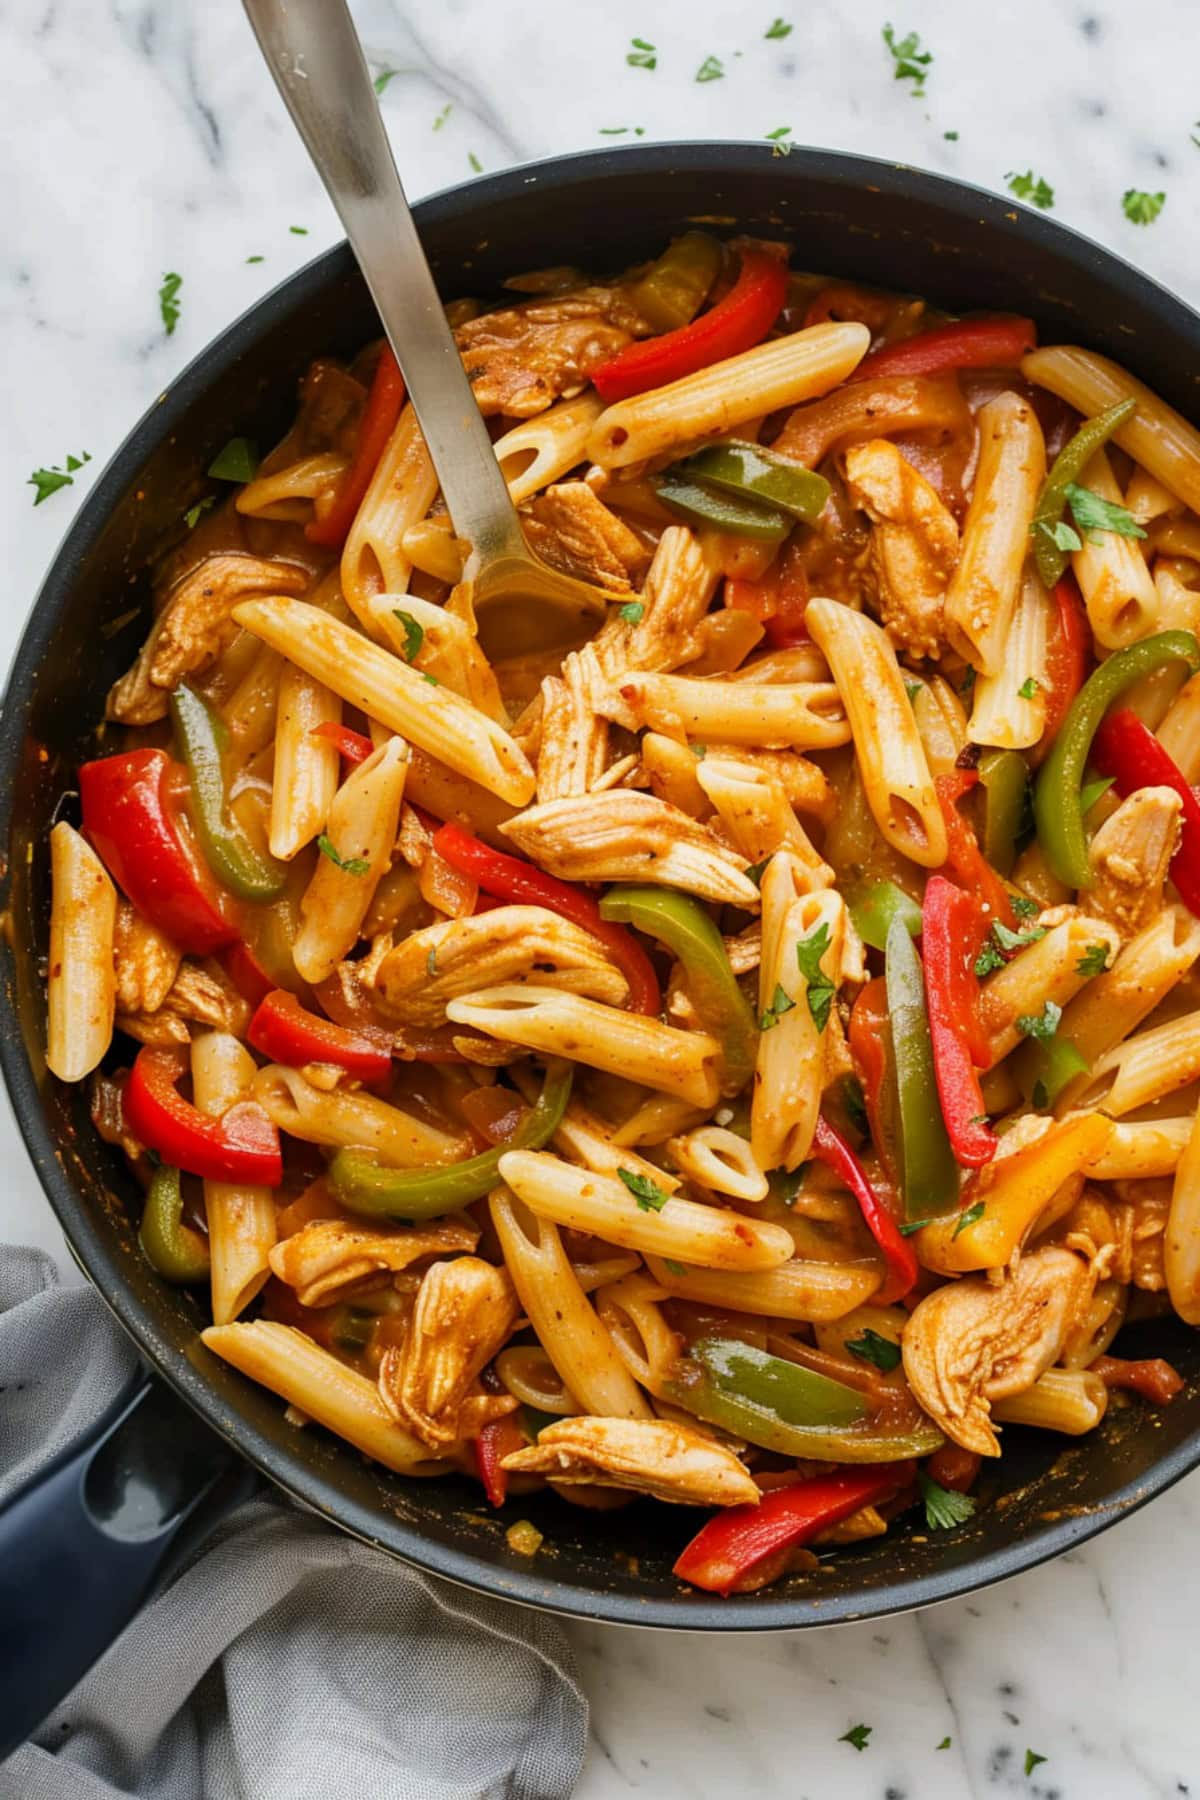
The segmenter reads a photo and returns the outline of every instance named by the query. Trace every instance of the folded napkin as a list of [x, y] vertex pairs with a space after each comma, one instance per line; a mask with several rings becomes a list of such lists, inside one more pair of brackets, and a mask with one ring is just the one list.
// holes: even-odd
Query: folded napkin
[[[31, 1741], [0, 1766], [0, 1800], [298, 1800], [560, 1800], [575, 1787], [586, 1746], [587, 1710], [568, 1645], [553, 1618], [478, 1596], [422, 1575], [322, 1524], [281, 1499], [259, 1499], [240, 1507], [183, 1563]], [[58, 1287], [51, 1259], [33, 1249], [0, 1249], [0, 1503], [114, 1400], [133, 1374], [134, 1353], [93, 1289]]]

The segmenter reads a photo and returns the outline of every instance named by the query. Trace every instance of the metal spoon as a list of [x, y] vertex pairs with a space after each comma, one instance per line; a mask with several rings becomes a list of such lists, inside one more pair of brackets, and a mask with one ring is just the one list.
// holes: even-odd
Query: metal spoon
[[506, 599], [548, 606], [578, 623], [605, 613], [608, 597], [598, 588], [550, 569], [530, 551], [455, 344], [396, 170], [361, 45], [345, 0], [244, 0], [244, 7], [281, 96], [340, 217], [404, 377], [457, 534], [471, 546], [463, 578], [470, 581], [476, 610]]

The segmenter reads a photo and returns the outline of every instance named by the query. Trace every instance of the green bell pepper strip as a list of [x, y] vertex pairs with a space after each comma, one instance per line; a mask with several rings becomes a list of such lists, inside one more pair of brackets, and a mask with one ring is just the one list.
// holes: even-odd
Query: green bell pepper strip
[[1037, 1110], [1044, 1110], [1053, 1107], [1064, 1090], [1078, 1075], [1088, 1072], [1091, 1066], [1085, 1056], [1070, 1039], [1057, 1035], [1045, 1043], [1030, 1039], [1014, 1056], [1014, 1070], [1023, 1092]]
[[1062, 521], [1068, 497], [1067, 489], [1078, 480], [1095, 454], [1115, 433], [1135, 409], [1137, 402], [1131, 398], [1086, 421], [1059, 453], [1045, 479], [1036, 501], [1031, 525], [1035, 559], [1040, 577], [1047, 589], [1053, 589], [1065, 571], [1069, 552], [1055, 541], [1055, 529]]
[[676, 466], [683, 477], [708, 483], [737, 497], [774, 506], [810, 525], [817, 522], [832, 489], [828, 480], [796, 461], [747, 441], [725, 440], [706, 446]]
[[886, 1462], [930, 1453], [941, 1445], [942, 1435], [928, 1420], [908, 1431], [885, 1431], [873, 1425], [869, 1403], [860, 1391], [735, 1339], [706, 1338], [695, 1344], [677, 1376], [665, 1383], [668, 1397], [700, 1418], [761, 1447], [786, 1456], [850, 1463]]
[[859, 934], [868, 945], [878, 950], [886, 949], [887, 936], [893, 919], [900, 918], [910, 936], [919, 936], [922, 928], [922, 910], [919, 903], [892, 881], [885, 880], [876, 884], [852, 902], [849, 909], [851, 918]]
[[602, 919], [632, 926], [661, 943], [683, 966], [690, 996], [702, 1025], [721, 1045], [721, 1087], [727, 1097], [738, 1094], [753, 1074], [759, 1037], [755, 1016], [732, 971], [720, 932], [698, 901], [683, 893], [647, 885], [624, 885], [611, 888], [598, 903]]
[[229, 812], [221, 753], [224, 736], [224, 725], [201, 697], [183, 683], [170, 694], [171, 715], [182, 758], [188, 770], [196, 827], [204, 857], [215, 875], [232, 892], [245, 901], [264, 902], [277, 898], [286, 883], [287, 869], [259, 853]]
[[907, 1221], [936, 1216], [955, 1209], [959, 1199], [959, 1170], [953, 1156], [938, 1097], [921, 961], [904, 922], [898, 917], [893, 919], [886, 940], [885, 973], [889, 1023], [897, 1082], [900, 1172]]
[[657, 333], [675, 330], [691, 322], [706, 298], [721, 267], [723, 253], [720, 242], [704, 232], [689, 231], [673, 241], [633, 286], [632, 298], [637, 308]]
[[1113, 653], [1094, 671], [1074, 699], [1038, 776], [1034, 797], [1034, 814], [1038, 840], [1054, 875], [1070, 888], [1084, 889], [1093, 885], [1081, 804], [1081, 787], [1092, 743], [1107, 710], [1131, 684], [1171, 661], [1183, 661], [1193, 668], [1200, 667], [1200, 645], [1192, 633], [1174, 629], [1152, 636]]
[[982, 848], [987, 862], [1002, 876], [1009, 877], [1016, 859], [1017, 843], [1024, 827], [1029, 785], [1028, 770], [1024, 757], [1016, 750], [989, 750], [980, 757], [978, 773], [985, 796], [984, 823]]
[[542, 1090], [536, 1103], [510, 1141], [451, 1166], [403, 1170], [382, 1167], [369, 1153], [353, 1149], [338, 1150], [328, 1169], [328, 1181], [333, 1194], [349, 1210], [366, 1216], [383, 1217], [402, 1222], [425, 1221], [458, 1210], [485, 1196], [499, 1181], [500, 1156], [513, 1149], [541, 1149], [560, 1125], [570, 1097], [574, 1070], [571, 1062], [557, 1061], [547, 1064]]
[[155, 1171], [147, 1196], [139, 1230], [139, 1244], [148, 1262], [165, 1280], [180, 1285], [198, 1283], [209, 1279], [211, 1264], [208, 1242], [204, 1236], [182, 1222], [182, 1194], [180, 1169], [163, 1164]]
[[692, 523], [710, 527], [726, 533], [769, 543], [780, 543], [792, 529], [795, 520], [782, 510], [703, 486], [683, 473], [681, 465], [672, 465], [656, 483], [656, 494], [663, 504]]

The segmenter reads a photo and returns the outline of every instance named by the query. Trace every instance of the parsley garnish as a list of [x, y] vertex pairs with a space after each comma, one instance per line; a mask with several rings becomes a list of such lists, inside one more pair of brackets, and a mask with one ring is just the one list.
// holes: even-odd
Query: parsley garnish
[[308, 228], [292, 224], [289, 228], [289, 233], [295, 235], [309, 235]]
[[764, 1032], [774, 1028], [784, 1014], [793, 1009], [796, 1003], [786, 992], [781, 983], [777, 985], [771, 1005], [761, 1016], [759, 1024], [760, 1030]]
[[980, 1201], [975, 1203], [960, 1214], [952, 1234], [952, 1241], [963, 1231], [983, 1216], [986, 1208], [986, 1202]]
[[830, 934], [828, 924], [823, 922], [815, 931], [797, 943], [796, 948], [798, 966], [807, 983], [807, 998], [810, 1014], [818, 1032], [823, 1032], [827, 1024], [836, 990], [834, 982], [825, 974], [820, 965], [822, 957], [830, 946]]
[[1040, 688], [1040, 684], [1034, 676], [1028, 676], [1018, 690], [1018, 696], [1027, 701], [1034, 699]]
[[934, 1749], [940, 1751], [945, 1750], [951, 1747], [951, 1738], [948, 1734]]
[[696, 82], [707, 82], [717, 79], [723, 78], [725, 72], [719, 58], [710, 54], [704, 60], [694, 78]]
[[441, 130], [453, 110], [452, 103], [447, 103], [435, 118], [432, 126], [432, 130], [437, 131]]
[[1122, 208], [1126, 218], [1134, 224], [1147, 225], [1156, 219], [1161, 211], [1166, 199], [1165, 192], [1152, 193], [1131, 189], [1125, 192], [1122, 199]]
[[677, 1277], [685, 1277], [688, 1271], [687, 1266], [672, 1259], [663, 1258], [663, 1265], [669, 1273]]
[[1066, 495], [1076, 523], [1082, 531], [1087, 532], [1092, 542], [1096, 542], [1095, 532], [1107, 532], [1126, 537], [1144, 539], [1147, 535], [1145, 530], [1125, 507], [1108, 501], [1086, 488], [1071, 482], [1066, 489]]
[[1060, 550], [1066, 552], [1075, 552], [1082, 549], [1082, 541], [1077, 532], [1064, 520], [1060, 520], [1052, 526], [1043, 521], [1036, 528], [1044, 533], [1055, 545]]
[[1005, 966], [1006, 959], [989, 937], [984, 943], [974, 963], [974, 973], [978, 979], [983, 979], [989, 974]]
[[970, 696], [973, 692], [976, 680], [976, 671], [974, 667], [968, 666], [958, 687], [959, 694], [964, 697]]
[[[627, 127], [616, 127], [614, 128], [599, 128], [598, 135], [618, 136], [628, 134], [631, 128]], [[645, 128], [639, 126], [632, 128], [634, 135], [640, 137], [645, 135]]]
[[90, 453], [84, 452], [77, 457], [68, 453], [64, 469], [54, 466], [35, 470], [30, 476], [27, 484], [35, 486], [36, 491], [33, 506], [38, 506], [53, 493], [66, 486], [73, 485], [73, 476], [85, 463], [91, 460]]
[[260, 254], [248, 256], [245, 260], [247, 265], [262, 263], [266, 259]]
[[645, 612], [645, 604], [640, 601], [631, 601], [621, 605], [618, 610], [618, 617], [624, 622], [630, 625], [635, 625], [641, 622]]
[[883, 29], [882, 37], [894, 61], [894, 80], [910, 79], [913, 85], [910, 91], [914, 98], [925, 94], [925, 83], [933, 58], [931, 53], [920, 49], [920, 38], [917, 32], [911, 31], [897, 41], [892, 24], [888, 23]]
[[1098, 778], [1082, 786], [1080, 797], [1080, 804], [1081, 812], [1086, 815], [1094, 804], [1114, 785], [1114, 778]]
[[670, 1196], [645, 1176], [621, 1167], [617, 1172], [624, 1185], [635, 1198], [639, 1209], [643, 1211], [661, 1212]]
[[369, 860], [361, 857], [343, 858], [327, 834], [323, 834], [317, 839], [319, 851], [338, 868], [351, 876], [360, 877], [368, 873], [370, 865]]
[[440, 685], [438, 678], [434, 675], [428, 672], [420, 672], [422, 678], [427, 684], [436, 686]]
[[1008, 955], [1037, 941], [1046, 935], [1045, 927], [1030, 927], [1023, 931], [1013, 931], [998, 920], [993, 926], [978, 955], [974, 967], [975, 975], [981, 979], [998, 968], [1003, 967], [1008, 959]]
[[708, 746], [703, 743], [695, 743], [691, 745], [691, 751], [695, 760], [702, 761], [706, 757]]
[[426, 973], [431, 977], [437, 974], [436, 945], [428, 950], [426, 961]]
[[770, 855], [760, 861], [748, 866], [744, 872], [748, 878], [757, 886], [761, 886], [762, 877], [768, 865], [772, 859]]
[[177, 273], [169, 272], [164, 274], [158, 294], [161, 316], [166, 336], [173, 334], [180, 315], [180, 308], [177, 297], [182, 284], [182, 277]]
[[194, 529], [200, 518], [204, 513], [215, 505], [216, 496], [210, 495], [198, 501], [185, 512], [184, 519], [189, 530]]
[[1037, 901], [1027, 896], [1021, 895], [1010, 895], [1010, 903], [1013, 911], [1018, 917], [1027, 918], [1036, 915], [1040, 909]]
[[1024, 1773], [1028, 1777], [1037, 1766], [1047, 1761], [1047, 1757], [1027, 1748], [1025, 1753], [1024, 1764]]
[[483, 166], [474, 152], [468, 152], [468, 159], [469, 165], [473, 172], [478, 173], [483, 172]]
[[792, 148], [790, 138], [791, 126], [780, 126], [765, 134], [765, 140], [771, 143], [773, 156], [788, 156]]
[[1055, 1035], [1062, 1016], [1062, 1007], [1048, 999], [1038, 1015], [1020, 1015], [1017, 1020], [1017, 1027], [1021, 1035], [1033, 1038], [1041, 1042], [1049, 1042]]
[[764, 34], [765, 40], [781, 39], [786, 38], [793, 30], [792, 24], [777, 16]]
[[1108, 966], [1108, 947], [1103, 943], [1090, 944], [1076, 965], [1076, 972], [1086, 977], [1102, 974]]
[[382, 95], [388, 85], [398, 71], [393, 68], [385, 68], [375, 78], [373, 84], [376, 95]]
[[972, 1516], [977, 1504], [969, 1495], [944, 1488], [921, 1470], [918, 1474], [918, 1480], [925, 1508], [926, 1522], [931, 1530], [951, 1529]]
[[905, 689], [910, 705], [914, 703], [917, 696], [923, 689], [925, 684], [920, 681], [905, 681]]
[[1024, 173], [1009, 172], [1005, 178], [1010, 191], [1018, 198], [1027, 201], [1040, 210], [1050, 210], [1054, 204], [1054, 190], [1041, 176], [1036, 177], [1031, 170]]
[[411, 663], [419, 652], [425, 637], [425, 629], [409, 612], [393, 608], [393, 616], [402, 626], [405, 637], [403, 656], [406, 662]]
[[217, 454], [207, 471], [209, 477], [237, 483], [247, 483], [254, 479], [257, 472], [259, 461], [257, 446], [250, 440], [244, 437], [236, 437], [229, 440]]
[[959, 138], [959, 134], [957, 130], [948, 130], [943, 133], [943, 138], [948, 141], [956, 142]]
[[632, 47], [625, 60], [628, 66], [653, 70], [657, 67], [656, 46], [646, 41], [636, 37], [631, 40]]
[[928, 1226], [937, 1222], [934, 1216], [903, 1223], [898, 1226], [901, 1235], [907, 1237]]
[[865, 1749], [873, 1728], [867, 1725], [859, 1723], [850, 1729], [836, 1741], [847, 1742], [860, 1752]]
[[901, 1361], [900, 1347], [891, 1340], [869, 1328], [865, 1328], [860, 1338], [846, 1341], [845, 1348], [856, 1357], [872, 1364], [884, 1372], [894, 1370]]

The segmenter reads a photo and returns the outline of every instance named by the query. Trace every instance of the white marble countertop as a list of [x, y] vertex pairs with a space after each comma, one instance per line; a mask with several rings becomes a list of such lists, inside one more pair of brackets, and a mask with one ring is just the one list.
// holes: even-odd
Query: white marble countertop
[[[1009, 173], [1030, 171], [1053, 187], [1055, 214], [1113, 247], [1191, 300], [1200, 302], [1200, 136], [1194, 0], [1010, 0], [998, 7], [949, 0], [807, 1], [561, 0], [557, 7], [520, 0], [359, 0], [354, 9], [376, 71], [393, 70], [382, 104], [412, 196], [521, 160], [633, 138], [761, 138], [784, 125], [797, 141], [886, 155], [1002, 189]], [[593, 1711], [593, 1742], [579, 1800], [777, 1795], [797, 1800], [950, 1800], [991, 1791], [1084, 1800], [1200, 1795], [1200, 1730], [1191, 1659], [1200, 1599], [1200, 1474], [1080, 1552], [972, 1598], [878, 1625], [734, 1641], [572, 1626]], [[162, 387], [233, 315], [341, 234], [256, 55], [239, 7], [200, 0], [26, 0], [0, 14], [0, 111], [7, 122], [1, 293], [8, 399], [0, 469], [4, 588], [0, 596], [0, 652], [7, 663], [45, 567], [95, 472]], [[0, 1237], [63, 1247], [5, 1110], [0, 1118]], [[880, 31], [889, 18], [933, 54], [923, 99], [895, 79]], [[88, 450], [94, 461], [35, 512], [29, 472]], [[1160, 217], [1148, 227], [1126, 221], [1121, 197], [1129, 188], [1167, 194]], [[165, 270], [182, 275], [178, 327], [165, 336], [156, 295]], [[656, 45], [655, 70], [626, 64], [633, 36]], [[860, 1721], [873, 1729], [862, 1754], [838, 1738]], [[777, 14], [794, 27], [787, 36], [765, 36]], [[724, 74], [695, 80], [710, 55]], [[1025, 1777], [1027, 1748], [1047, 1759]]]

